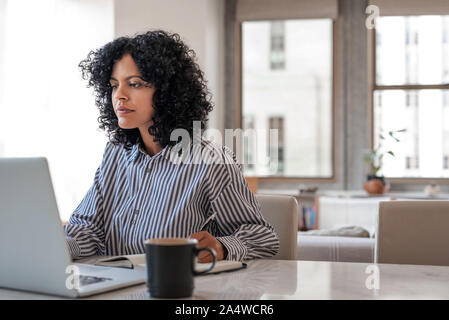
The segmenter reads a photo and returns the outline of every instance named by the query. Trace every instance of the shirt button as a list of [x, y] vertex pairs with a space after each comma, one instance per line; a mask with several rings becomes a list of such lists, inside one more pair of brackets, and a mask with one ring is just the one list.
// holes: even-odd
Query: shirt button
[[136, 218], [139, 212], [139, 211], [138, 209], [134, 209], [133, 214], [132, 220], [131, 221], [131, 225], [134, 225], [136, 221]]

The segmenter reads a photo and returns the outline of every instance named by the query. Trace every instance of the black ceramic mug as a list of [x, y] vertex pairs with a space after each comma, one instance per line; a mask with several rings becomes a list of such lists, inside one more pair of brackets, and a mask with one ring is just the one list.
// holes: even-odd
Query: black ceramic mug
[[[180, 298], [192, 296], [194, 285], [194, 275], [205, 273], [212, 270], [216, 262], [216, 255], [214, 250], [209, 248], [197, 248], [198, 241], [196, 239], [184, 238], [159, 238], [157, 239], [149, 239], [145, 241], [147, 280], [147, 285], [151, 296], [159, 298]], [[199, 272], [194, 269], [196, 258], [201, 251], [207, 251], [212, 255], [213, 259], [211, 266], [206, 270]]]

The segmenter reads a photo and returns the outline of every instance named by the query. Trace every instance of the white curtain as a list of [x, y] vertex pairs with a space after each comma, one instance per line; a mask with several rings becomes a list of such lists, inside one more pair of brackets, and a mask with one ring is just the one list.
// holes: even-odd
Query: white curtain
[[106, 140], [105, 135], [97, 130], [97, 120], [98, 115], [91, 89], [86, 89], [86, 81], [82, 80], [77, 64], [90, 52], [113, 39], [113, 0], [3, 0], [0, 7], [2, 21], [0, 27], [0, 157], [29, 157], [42, 156], [48, 158], [61, 218], [66, 221], [92, 183], [95, 170], [99, 163]]

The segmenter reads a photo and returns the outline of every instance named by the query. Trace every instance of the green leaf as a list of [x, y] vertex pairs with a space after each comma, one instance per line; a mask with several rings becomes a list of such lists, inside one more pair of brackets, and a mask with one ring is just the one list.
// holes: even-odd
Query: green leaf
[[381, 134], [379, 134], [379, 138], [383, 140], [385, 140], [385, 137]]
[[394, 136], [392, 131], [390, 131], [389, 134], [392, 138], [396, 140], [396, 142], [397, 142], [401, 141]]
[[393, 152], [391, 151], [386, 152], [394, 157], [395, 156]]
[[408, 130], [405, 128], [400, 130], [394, 131], [397, 132], [405, 132]]

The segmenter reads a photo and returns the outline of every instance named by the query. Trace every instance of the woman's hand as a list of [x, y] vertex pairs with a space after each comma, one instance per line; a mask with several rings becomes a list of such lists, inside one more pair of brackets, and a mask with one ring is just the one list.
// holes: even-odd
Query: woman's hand
[[[227, 251], [220, 241], [219, 241], [208, 232], [206, 231], [201, 231], [190, 235], [190, 238], [198, 240], [198, 248], [202, 248], [207, 247], [213, 249], [216, 253], [217, 261], [225, 259], [227, 254]], [[211, 253], [202, 251], [198, 257], [198, 262], [203, 263], [212, 262], [213, 259]]]

